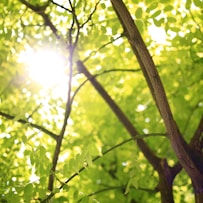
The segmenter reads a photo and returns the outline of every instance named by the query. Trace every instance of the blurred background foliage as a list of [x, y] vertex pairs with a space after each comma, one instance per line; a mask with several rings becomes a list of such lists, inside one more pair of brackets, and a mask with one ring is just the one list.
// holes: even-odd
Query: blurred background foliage
[[[43, 128], [58, 136], [63, 123], [68, 85], [68, 81], [61, 87], [59, 78], [58, 83], [48, 88], [35, 81], [30, 76], [29, 67], [23, 60], [19, 60], [23, 52], [30, 48], [35, 51], [48, 49], [61, 55], [66, 62], [66, 72], [68, 76], [69, 42], [70, 31], [72, 40], [76, 40], [78, 29], [76, 22], [71, 28], [73, 14], [69, 12], [70, 6], [69, 1], [50, 1], [47, 5], [45, 12], [58, 31], [59, 38], [46, 26], [42, 16], [25, 6], [22, 1], [12, 0], [1, 0], [0, 5], [0, 116], [0, 153], [0, 202], [38, 202], [46, 196], [51, 163], [56, 142]], [[54, 202], [141, 202], [155, 203], [160, 201], [160, 195], [156, 190], [158, 175], [139, 150], [134, 141], [130, 141], [102, 155], [108, 149], [130, 138], [126, 131], [90, 83], [86, 82], [76, 94], [78, 87], [87, 79], [78, 72], [74, 63], [71, 94], [76, 93], [74, 99], [57, 166], [55, 186], [57, 188], [74, 173], [78, 172], [85, 164], [90, 165], [70, 181], [68, 185], [56, 193]], [[203, 96], [202, 91], [203, 79], [203, 47], [202, 20], [203, 8], [201, 0], [160, 1], [152, 0], [139, 1], [138, 0], [124, 1], [140, 31], [160, 74], [176, 121], [185, 139], [189, 142], [196, 129], [203, 112]], [[141, 134], [160, 133], [166, 133], [162, 120], [157, 110], [141, 71], [128, 43], [123, 35], [123, 31], [112, 7], [109, 1], [90, 1], [75, 0], [71, 3], [75, 6], [75, 14], [81, 27], [79, 31], [79, 36], [73, 58], [74, 62], [80, 59], [85, 60], [89, 71], [93, 74], [98, 74], [97, 79], [123, 110]], [[183, 170], [176, 177], [174, 184], [174, 202], [195, 202], [190, 180]], [[154, 135], [144, 138], [154, 152], [161, 157], [167, 157], [169, 165], [173, 166], [177, 160], [166, 137]], [[46, 1], [28, 1], [36, 7], [46, 5]], [[92, 163], [92, 159], [97, 156], [101, 156], [98, 160]], [[49, 77], [49, 71], [41, 77]], [[30, 123], [38, 124], [34, 128]], [[126, 187], [130, 181], [130, 189]], [[47, 57], [40, 60], [49, 60]]]

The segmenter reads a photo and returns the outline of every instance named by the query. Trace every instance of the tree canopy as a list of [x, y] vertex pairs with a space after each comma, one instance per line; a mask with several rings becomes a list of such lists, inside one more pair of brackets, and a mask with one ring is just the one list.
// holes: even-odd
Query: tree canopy
[[203, 90], [203, 33], [202, 26], [203, 4], [201, 0], [166, 1], [146, 0], [141, 2], [136, 0], [91, 0], [0, 0], [1, 21], [0, 26], [0, 141], [0, 202], [10, 203], [32, 202], [30, 203], [45, 202], [85, 203], [101, 202], [152, 203], [159, 202], [166, 203], [203, 202]]

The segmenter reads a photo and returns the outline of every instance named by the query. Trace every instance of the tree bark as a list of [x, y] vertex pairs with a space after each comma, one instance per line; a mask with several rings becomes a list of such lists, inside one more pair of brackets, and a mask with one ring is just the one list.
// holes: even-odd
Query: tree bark
[[[155, 155], [155, 154], [148, 146], [143, 139], [137, 139], [137, 144], [140, 150], [141, 150], [145, 157], [157, 172], [158, 172], [159, 176], [159, 183], [158, 188], [161, 194], [161, 197], [162, 203], [174, 203], [173, 199], [172, 186], [173, 180], [175, 176], [173, 174], [172, 170], [168, 165], [167, 161], [165, 159], [161, 159]], [[130, 121], [124, 113], [120, 108], [110, 96], [96, 79], [90, 73], [81, 61], [77, 61], [77, 65], [79, 72], [83, 73], [90, 81], [95, 88], [106, 102], [126, 129], [128, 131], [132, 138], [137, 138], [135, 137], [139, 134], [137, 130]]]
[[[138, 29], [135, 24], [128, 10], [122, 0], [111, 0], [114, 9], [122, 25], [127, 38], [131, 46], [133, 51], [136, 56], [144, 75], [156, 104], [159, 111], [164, 121], [165, 126], [167, 130], [172, 147], [181, 164], [191, 178], [193, 185], [196, 198], [197, 197], [201, 196], [203, 192], [203, 159], [202, 154], [198, 153], [189, 146], [182, 137], [177, 125], [173, 117], [166, 95], [164, 88], [151, 56], [150, 55], [140, 34]], [[195, 200], [198, 201], [198, 199]]]
[[159, 181], [158, 188], [161, 194], [161, 202], [164, 203], [174, 203], [173, 192], [172, 184], [169, 184], [168, 181], [167, 181], [165, 176], [161, 175], [159, 175]]

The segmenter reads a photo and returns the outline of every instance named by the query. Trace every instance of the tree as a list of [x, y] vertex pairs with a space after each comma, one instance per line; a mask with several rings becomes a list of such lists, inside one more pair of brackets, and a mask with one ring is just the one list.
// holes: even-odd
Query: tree
[[[90, 2], [78, 0], [72, 1], [20, 1], [1, 1], [2, 18], [1, 29], [1, 64], [0, 68], [1, 86], [0, 126], [1, 134], [1, 202], [147, 202], [203, 202], [203, 163], [202, 148], [203, 144], [202, 87], [202, 73], [201, 69], [203, 61], [201, 20], [202, 4], [200, 0], [180, 2], [172, 1], [148, 1], [140, 2], [133, 0], [125, 3], [121, 0], [105, 1], [101, 0]], [[66, 70], [65, 84], [57, 74], [60, 70], [59, 63], [45, 57], [37, 58], [32, 63], [41, 68], [37, 79], [42, 75], [46, 86], [39, 83], [30, 75], [30, 67], [19, 59], [30, 50], [40, 53], [44, 49], [54, 50], [63, 58]], [[48, 86], [48, 80], [51, 75], [51, 66], [49, 60], [57, 67], [54, 77], [55, 83]], [[49, 67], [43, 72], [45, 66]]]

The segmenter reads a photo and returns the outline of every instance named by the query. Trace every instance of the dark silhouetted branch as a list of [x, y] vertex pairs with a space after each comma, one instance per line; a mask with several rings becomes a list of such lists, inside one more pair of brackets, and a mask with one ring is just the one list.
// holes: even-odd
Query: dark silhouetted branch
[[48, 0], [47, 3], [46, 3], [42, 6], [36, 6], [29, 3], [28, 1], [24, 0], [18, 0], [28, 8], [30, 9], [34, 12], [39, 15], [44, 19], [45, 25], [49, 27], [58, 39], [60, 39], [60, 36], [58, 35], [56, 27], [54, 26], [49, 17], [48, 14], [45, 13], [46, 8], [49, 6], [50, 1]]
[[[20, 119], [16, 121], [23, 124], [28, 124], [30, 126], [43, 132], [51, 137], [55, 140], [59, 139], [58, 138], [58, 135], [48, 130], [41, 126], [30, 122], [23, 119]], [[11, 120], [15, 119], [15, 116], [13, 116], [3, 112], [0, 112], [0, 115], [7, 119]]]

